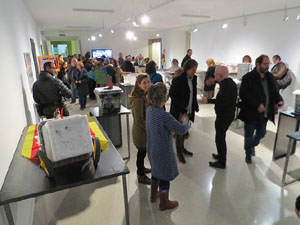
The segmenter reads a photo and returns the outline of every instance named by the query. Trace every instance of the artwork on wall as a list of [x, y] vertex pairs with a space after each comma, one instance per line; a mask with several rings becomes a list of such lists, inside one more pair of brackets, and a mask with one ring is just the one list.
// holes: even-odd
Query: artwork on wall
[[31, 58], [30, 53], [26, 52], [25, 54], [24, 52], [24, 57], [26, 69], [27, 76], [30, 89], [32, 92], [32, 87], [34, 82], [33, 71], [31, 62]]
[[60, 69], [59, 65], [59, 61], [58, 56], [53, 55], [49, 55], [47, 56], [39, 56], [38, 59], [39, 67], [39, 71], [42, 71], [43, 69], [44, 64], [47, 62], [53, 62], [55, 65], [57, 69], [57, 71], [58, 73]]

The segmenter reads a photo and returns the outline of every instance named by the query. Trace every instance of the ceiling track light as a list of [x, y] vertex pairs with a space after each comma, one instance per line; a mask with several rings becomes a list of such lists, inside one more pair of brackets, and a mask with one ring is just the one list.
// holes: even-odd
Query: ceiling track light
[[283, 22], [286, 22], [289, 18], [286, 6], [284, 12]]
[[143, 24], [147, 24], [151, 21], [150, 20], [149, 16], [145, 15], [143, 17], [142, 15], [141, 22]]
[[135, 36], [133, 32], [131, 31], [127, 31], [126, 34], [126, 38], [129, 40], [133, 40]]
[[223, 23], [222, 28], [223, 29], [227, 29], [228, 28], [228, 24], [227, 23]]
[[248, 23], [247, 16], [244, 15], [243, 18], [243, 25], [246, 27]]
[[297, 16], [297, 21], [300, 21], [300, 11]]
[[111, 33], [114, 34], [114, 30], [112, 29], [111, 28]]
[[138, 23], [134, 21], [132, 23], [134, 27], [139, 27]]
[[91, 40], [94, 41], [96, 40], [96, 37], [95, 36], [91, 36]]
[[199, 29], [195, 28], [193, 30], [194, 33], [198, 32], [198, 30]]
[[99, 34], [98, 36], [100, 37], [100, 38], [104, 36], [100, 33]]
[[160, 37], [160, 34], [156, 34], [156, 37]]

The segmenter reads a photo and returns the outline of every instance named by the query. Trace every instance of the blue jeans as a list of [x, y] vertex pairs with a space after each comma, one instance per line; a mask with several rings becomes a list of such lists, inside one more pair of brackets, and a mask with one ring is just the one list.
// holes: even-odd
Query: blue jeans
[[71, 83], [72, 98], [72, 102], [75, 102], [76, 100], [77, 91], [76, 86], [74, 82]]
[[79, 100], [80, 108], [85, 108], [86, 107], [87, 97], [86, 95], [81, 95], [83, 96], [79, 96]]
[[244, 142], [244, 148], [246, 152], [246, 155], [251, 155], [251, 152], [254, 151], [254, 148], [259, 145], [261, 139], [265, 137], [266, 133], [267, 119], [266, 121], [255, 124], [247, 123], [244, 124], [244, 133], [245, 137]]

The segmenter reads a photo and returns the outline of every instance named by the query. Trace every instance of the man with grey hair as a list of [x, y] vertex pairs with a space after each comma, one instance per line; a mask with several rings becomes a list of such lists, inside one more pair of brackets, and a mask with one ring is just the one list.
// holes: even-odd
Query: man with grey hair
[[204, 97], [198, 103], [204, 104], [211, 103], [215, 104], [216, 119], [215, 124], [216, 135], [215, 136], [215, 141], [217, 149], [218, 154], [212, 154], [212, 157], [218, 161], [214, 162], [209, 162], [210, 166], [215, 168], [226, 169], [226, 157], [227, 153], [226, 138], [226, 133], [234, 118], [235, 114], [236, 103], [237, 97], [237, 87], [235, 83], [232, 79], [228, 77], [229, 72], [227, 66], [221, 66], [216, 68], [214, 75], [215, 75], [215, 80], [220, 84], [220, 89], [216, 98], [217, 99], [208, 99]]

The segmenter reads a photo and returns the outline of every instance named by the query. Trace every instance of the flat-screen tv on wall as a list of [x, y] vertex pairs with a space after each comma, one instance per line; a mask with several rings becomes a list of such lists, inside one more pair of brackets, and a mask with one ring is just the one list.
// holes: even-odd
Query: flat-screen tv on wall
[[92, 49], [91, 52], [93, 58], [101, 58], [103, 55], [108, 58], [113, 58], [112, 49]]

